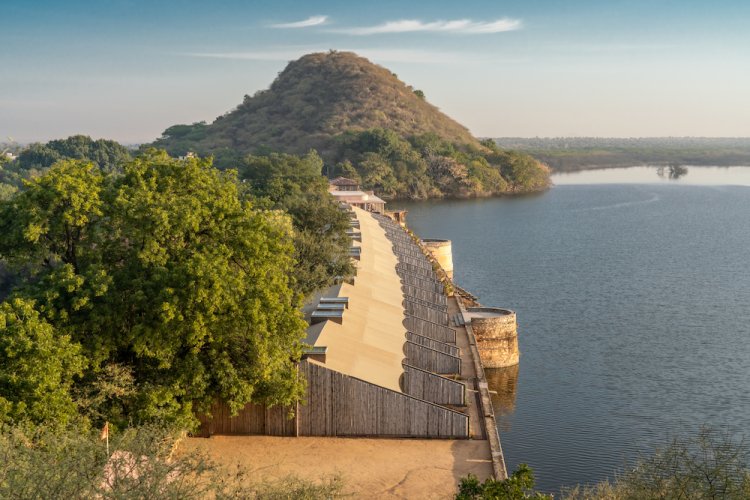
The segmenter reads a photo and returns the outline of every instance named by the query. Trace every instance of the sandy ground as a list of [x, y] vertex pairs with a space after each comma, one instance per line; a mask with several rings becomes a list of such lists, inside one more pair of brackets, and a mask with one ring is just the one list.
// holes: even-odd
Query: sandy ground
[[293, 437], [247, 436], [214, 436], [210, 438], [190, 438], [182, 443], [186, 449], [200, 448], [205, 450], [215, 461], [230, 467], [240, 464], [257, 473], [254, 478], [272, 479], [292, 474], [304, 478], [314, 480], [338, 474], [344, 481], [344, 491], [353, 498], [429, 499], [452, 498], [460, 478], [471, 472], [483, 479], [490, 476], [492, 471], [487, 442], [483, 440], [437, 440]]

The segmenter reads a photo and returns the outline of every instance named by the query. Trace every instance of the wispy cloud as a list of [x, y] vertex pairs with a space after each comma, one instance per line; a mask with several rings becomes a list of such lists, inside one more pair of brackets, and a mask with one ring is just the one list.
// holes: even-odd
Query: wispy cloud
[[270, 27], [275, 28], [285, 29], [294, 28], [303, 28], [322, 25], [327, 23], [328, 19], [328, 16], [322, 15], [312, 16], [304, 20], [294, 22], [274, 24], [270, 25]]
[[518, 19], [502, 18], [494, 21], [473, 21], [468, 19], [450, 20], [442, 20], [427, 22], [420, 20], [402, 20], [390, 21], [377, 25], [337, 29], [332, 31], [339, 33], [353, 35], [367, 35], [418, 32], [439, 32], [473, 34], [484, 34], [504, 32], [517, 30], [522, 28], [522, 21]]
[[[464, 53], [427, 50], [410, 49], [370, 48], [343, 48], [339, 51], [351, 51], [376, 62], [433, 64], [454, 63], [494, 62], [511, 63], [520, 62], [516, 59], [505, 59], [499, 58], [495, 55], [482, 55], [476, 54], [468, 55]], [[296, 59], [307, 53], [316, 52], [328, 52], [328, 48], [304, 46], [306, 47], [279, 47], [260, 51], [256, 50], [231, 52], [195, 52], [181, 54], [190, 57], [236, 60], [267, 61], [288, 61]]]

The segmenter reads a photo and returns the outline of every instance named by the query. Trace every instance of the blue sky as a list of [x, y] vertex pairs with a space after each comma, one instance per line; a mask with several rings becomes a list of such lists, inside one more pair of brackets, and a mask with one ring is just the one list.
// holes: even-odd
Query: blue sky
[[426, 93], [428, 100], [481, 136], [750, 136], [750, 1], [625, 1], [615, 0], [469, 1], [252, 1], [43, 1], [3, 0], [0, 13], [0, 142], [9, 135], [22, 142], [62, 137], [76, 133], [116, 139], [126, 143], [151, 141], [172, 124], [214, 119], [241, 102], [242, 96], [267, 87], [288, 61], [311, 51], [353, 50], [394, 71], [401, 79]]

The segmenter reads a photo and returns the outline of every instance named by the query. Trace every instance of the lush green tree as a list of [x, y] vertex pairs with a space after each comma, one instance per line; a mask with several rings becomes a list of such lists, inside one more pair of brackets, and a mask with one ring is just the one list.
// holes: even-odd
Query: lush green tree
[[201, 152], [203, 151], [196, 151], [195, 145], [201, 141], [205, 136], [207, 129], [207, 125], [205, 121], [201, 121], [189, 125], [185, 124], [175, 125], [168, 128], [162, 133], [162, 137], [152, 145], [156, 147], [162, 147], [165, 143], [170, 145], [169, 151], [172, 155], [185, 155], [188, 151]]
[[532, 470], [525, 464], [520, 464], [516, 470], [505, 480], [497, 480], [491, 477], [482, 482], [473, 474], [461, 479], [458, 492], [455, 496], [456, 500], [520, 500], [527, 499], [552, 500], [552, 496], [546, 495], [533, 491], [535, 481]]
[[16, 161], [20, 167], [25, 170], [36, 169], [46, 169], [56, 162], [63, 158], [60, 153], [56, 151], [44, 144], [38, 143], [33, 143], [23, 150]]
[[70, 394], [74, 376], [81, 375], [85, 362], [78, 345], [72, 342], [69, 336], [60, 334], [35, 310], [33, 301], [16, 298], [0, 304], [0, 424], [30, 422], [34, 423], [47, 422], [63, 425], [76, 417], [76, 406]]
[[6, 201], [10, 199], [18, 190], [18, 188], [12, 184], [4, 183], [0, 183], [0, 201]]
[[204, 410], [216, 397], [225, 400], [235, 411], [250, 401], [290, 404], [302, 393], [296, 377], [294, 362], [300, 358], [305, 326], [299, 311], [299, 293], [295, 290], [293, 233], [290, 219], [281, 212], [255, 210], [240, 194], [235, 172], [218, 172], [207, 160], [189, 159], [180, 161], [151, 150], [125, 166], [123, 176], [105, 177], [89, 163], [68, 160], [55, 165], [0, 208], [0, 228], [9, 236], [0, 243], [0, 255], [31, 270], [29, 279], [14, 293], [36, 299], [40, 313], [60, 332], [80, 344], [91, 365], [79, 383], [85, 387], [101, 382], [102, 374], [114, 364], [131, 372], [135, 391], [124, 393], [117, 401], [107, 400], [104, 413], [140, 421], [159, 419], [191, 424], [194, 403]]
[[73, 266], [73, 272], [78, 272], [78, 261], [84, 251], [84, 241], [91, 241], [89, 234], [94, 226], [92, 222], [102, 215], [102, 203], [101, 196], [103, 176], [90, 162], [67, 160], [59, 162], [48, 174], [30, 181], [27, 188], [0, 207], [0, 229], [6, 237], [0, 243], [0, 253], [13, 260], [34, 261], [49, 269], [61, 263]]
[[365, 189], [372, 189], [382, 196], [389, 198], [407, 198], [418, 199], [440, 196], [466, 197], [508, 193], [521, 193], [545, 189], [549, 182], [549, 172], [545, 167], [528, 155], [500, 150], [492, 141], [484, 141], [480, 146], [468, 144], [461, 145], [450, 143], [433, 132], [405, 138], [393, 131], [385, 129], [372, 129], [359, 132], [347, 132], [340, 135], [337, 174], [344, 175], [344, 161], [350, 161]]
[[304, 156], [273, 153], [267, 156], [249, 156], [245, 158], [241, 174], [253, 197], [272, 208], [283, 210], [291, 216], [295, 231], [294, 243], [296, 264], [294, 273], [298, 290], [306, 296], [317, 290], [330, 286], [336, 277], [350, 275], [353, 271], [348, 253], [350, 241], [346, 235], [349, 219], [339, 210], [335, 201], [328, 193], [328, 181], [320, 174], [324, 164], [316, 152], [312, 151]]
[[114, 141], [101, 139], [96, 141], [85, 135], [76, 135], [64, 139], [52, 140], [45, 144], [36, 143], [21, 151], [16, 161], [19, 169], [26, 170], [36, 169], [45, 170], [60, 159], [70, 159], [87, 160], [94, 163], [99, 169], [105, 172], [113, 172], [120, 171], [123, 165], [130, 160], [130, 153], [125, 147]]

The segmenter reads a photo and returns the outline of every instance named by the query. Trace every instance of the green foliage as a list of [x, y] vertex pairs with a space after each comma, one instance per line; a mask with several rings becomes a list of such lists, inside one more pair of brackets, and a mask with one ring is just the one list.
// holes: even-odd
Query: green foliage
[[17, 298], [0, 304], [0, 424], [12, 422], [29, 421], [34, 423], [53, 422], [63, 425], [75, 417], [76, 407], [70, 392], [74, 376], [80, 375], [85, 364], [78, 345], [73, 343], [68, 335], [59, 335], [49, 323], [43, 319], [35, 309], [32, 301]]
[[17, 191], [23, 187], [23, 183], [40, 175], [46, 171], [55, 163], [64, 159], [81, 160], [86, 160], [92, 163], [100, 170], [104, 172], [119, 172], [124, 164], [130, 160], [130, 154], [126, 148], [114, 141], [106, 140], [92, 140], [89, 136], [76, 135], [66, 139], [54, 140], [45, 144], [35, 143], [21, 150], [17, 145], [13, 149], [18, 152], [18, 157], [10, 162], [4, 155], [0, 153], [0, 201], [9, 200]]
[[521, 193], [545, 189], [549, 185], [548, 170], [528, 155], [502, 151], [497, 148], [484, 148], [453, 144], [434, 134], [426, 134], [405, 139], [392, 130], [372, 129], [360, 132], [346, 132], [339, 137], [339, 150], [335, 158], [339, 162], [334, 174], [352, 176], [345, 169], [352, 165], [365, 188], [374, 190], [384, 197], [421, 199], [441, 196], [462, 197], [483, 196], [507, 193]]
[[328, 193], [328, 183], [321, 173], [323, 162], [315, 151], [303, 156], [273, 153], [267, 156], [249, 156], [244, 160], [241, 174], [250, 192], [258, 201], [276, 209], [283, 210], [291, 216], [294, 225], [295, 267], [294, 273], [298, 289], [304, 296], [331, 285], [335, 276], [347, 276], [354, 272], [348, 254], [349, 240], [345, 233], [348, 228], [348, 218], [339, 210], [335, 201]]
[[[282, 213], [256, 210], [240, 196], [235, 173], [215, 170], [208, 160], [174, 160], [162, 152], [149, 151], [126, 165], [122, 176], [105, 176], [84, 161], [61, 161], [0, 207], [0, 227], [7, 236], [0, 243], [0, 255], [30, 273], [14, 293], [36, 301], [37, 309], [58, 335], [69, 336], [90, 362], [75, 391], [96, 407], [85, 412], [95, 418], [107, 417], [115, 422], [164, 420], [191, 425], [194, 405], [204, 410], [216, 397], [225, 400], [235, 411], [251, 400], [285, 405], [299, 398], [302, 388], [295, 375], [294, 362], [300, 358], [305, 325], [299, 312], [299, 295], [294, 289], [294, 247], [291, 221]], [[117, 389], [119, 398], [101, 397], [106, 387]]]
[[260, 499], [328, 499], [341, 497], [343, 485], [339, 478], [326, 478], [319, 482], [306, 481], [293, 477], [286, 477], [272, 482], [260, 480], [254, 472], [241, 468], [229, 470], [220, 467], [199, 451], [175, 451], [177, 441], [171, 429], [157, 424], [111, 432], [108, 457], [106, 445], [94, 434], [77, 428], [61, 429], [38, 428], [33, 432], [25, 432], [18, 428], [3, 428], [0, 438], [0, 497], [10, 499], [43, 498], [179, 499], [214, 498], [218, 500], [251, 498]]
[[61, 159], [70, 159], [87, 160], [94, 163], [102, 172], [118, 172], [130, 158], [130, 154], [125, 147], [114, 141], [101, 139], [94, 140], [87, 136], [76, 135], [64, 139], [52, 140], [45, 144], [36, 143], [21, 151], [16, 161], [20, 170], [45, 170]]
[[166, 141], [170, 141], [170, 152], [174, 155], [184, 155], [188, 153], [193, 145], [205, 138], [207, 131], [207, 125], [205, 121], [201, 121], [188, 125], [175, 125], [168, 128], [163, 132], [162, 138]]
[[6, 236], [0, 244], [0, 254], [12, 260], [29, 260], [31, 253], [36, 254], [34, 260], [49, 268], [60, 262], [72, 265], [76, 271], [83, 242], [88, 239], [89, 224], [102, 215], [102, 201], [100, 197], [103, 177], [89, 162], [66, 160], [60, 162], [48, 174], [28, 182], [26, 189], [0, 207], [0, 229]]
[[455, 496], [456, 500], [518, 500], [527, 499], [552, 500], [552, 496], [546, 495], [533, 491], [534, 485], [534, 479], [532, 471], [526, 464], [520, 464], [516, 470], [505, 480], [496, 480], [490, 477], [481, 483], [473, 473], [461, 479], [458, 492]]
[[618, 476], [613, 482], [605, 481], [593, 486], [577, 487], [563, 493], [564, 498], [571, 500], [638, 500], [642, 499], [689, 500], [706, 500], [710, 499], [743, 500], [750, 498], [750, 465], [747, 451], [743, 444], [713, 430], [704, 427], [693, 439], [675, 439], [667, 446], [659, 450], [651, 457], [642, 459], [633, 468]]

